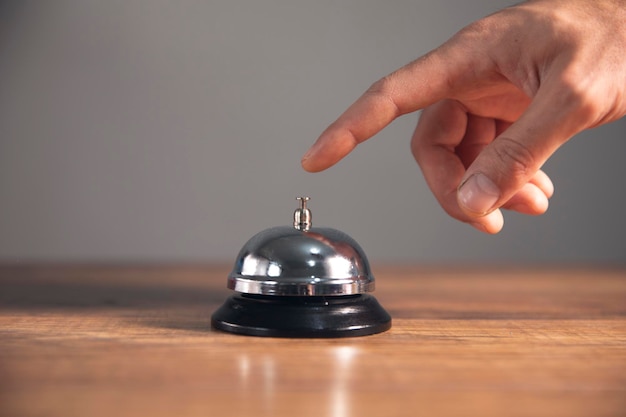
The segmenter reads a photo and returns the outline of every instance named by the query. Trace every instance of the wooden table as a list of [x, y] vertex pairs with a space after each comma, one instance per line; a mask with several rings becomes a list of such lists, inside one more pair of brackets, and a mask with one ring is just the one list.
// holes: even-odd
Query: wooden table
[[478, 268], [374, 267], [378, 288], [374, 294], [393, 317], [393, 328], [388, 332], [372, 336], [343, 339], [276, 339], [230, 335], [210, 329], [210, 315], [231, 293], [224, 287], [228, 266], [87, 266], [0, 265], [0, 415], [5, 416], [365, 416], [626, 416], [626, 268]]

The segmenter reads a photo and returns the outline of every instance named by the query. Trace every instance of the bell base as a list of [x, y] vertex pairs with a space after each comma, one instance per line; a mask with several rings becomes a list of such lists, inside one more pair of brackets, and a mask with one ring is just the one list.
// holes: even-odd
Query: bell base
[[232, 333], [254, 336], [297, 338], [332, 338], [365, 336], [387, 331], [391, 326], [391, 318], [388, 314], [373, 296], [366, 294], [327, 297], [323, 296], [276, 296], [241, 294], [235, 294], [227, 299], [225, 303], [212, 315], [211, 324], [216, 329]]

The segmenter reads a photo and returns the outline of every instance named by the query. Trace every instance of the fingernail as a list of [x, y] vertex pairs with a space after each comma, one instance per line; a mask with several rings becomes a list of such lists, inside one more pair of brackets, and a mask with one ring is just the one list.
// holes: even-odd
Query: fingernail
[[303, 162], [304, 162], [314, 157], [317, 152], [319, 147], [317, 142], [313, 144], [304, 155], [301, 160]]
[[318, 150], [317, 144], [314, 144], [304, 155], [301, 160], [301, 165], [305, 171], [314, 172], [318, 171], [315, 160], [315, 156]]
[[310, 158], [313, 155], [314, 151], [313, 147], [312, 147], [305, 153], [301, 160], [303, 162], [304, 162]]
[[475, 213], [480, 215], [484, 215], [490, 212], [500, 196], [500, 192], [497, 186], [487, 177], [484, 174], [478, 173], [470, 176], [459, 188], [457, 196], [460, 205], [470, 212]]

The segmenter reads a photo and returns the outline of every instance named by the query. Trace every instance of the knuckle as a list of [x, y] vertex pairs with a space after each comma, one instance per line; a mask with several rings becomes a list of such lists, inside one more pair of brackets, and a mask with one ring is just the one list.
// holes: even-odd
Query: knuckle
[[494, 16], [487, 16], [487, 17], [474, 21], [463, 28], [454, 35], [451, 40], [460, 47], [466, 50], [475, 53], [482, 51], [487, 51], [497, 46], [496, 39], [493, 34], [496, 32], [502, 33], [499, 21], [500, 19]]
[[603, 108], [603, 104], [604, 100], [595, 95], [594, 80], [575, 70], [563, 71], [560, 78], [561, 86], [560, 93], [562, 106], [580, 122], [586, 125], [592, 124], [595, 120], [599, 118]]
[[475, 40], [477, 37], [482, 39], [491, 37], [493, 33], [493, 29], [490, 18], [483, 18], [475, 21], [466, 26], [458, 32], [458, 38], [466, 38], [469, 40]]
[[397, 83], [394, 78], [394, 74], [389, 74], [371, 85], [366, 91], [365, 95], [368, 95], [392, 109], [396, 117], [401, 114], [399, 107], [394, 97], [397, 97], [398, 89]]
[[377, 81], [370, 86], [366, 92], [368, 94], [379, 97], [385, 99], [391, 99], [393, 96], [396, 89], [392, 74], [390, 74]]
[[367, 93], [378, 95], [390, 95], [392, 90], [393, 90], [392, 85], [391, 75], [387, 75], [372, 84], [367, 91]]
[[497, 145], [494, 149], [496, 156], [502, 165], [502, 171], [506, 172], [510, 178], [524, 180], [530, 176], [536, 171], [537, 165], [537, 160], [532, 151], [524, 144], [506, 137], [501, 137], [496, 140]]

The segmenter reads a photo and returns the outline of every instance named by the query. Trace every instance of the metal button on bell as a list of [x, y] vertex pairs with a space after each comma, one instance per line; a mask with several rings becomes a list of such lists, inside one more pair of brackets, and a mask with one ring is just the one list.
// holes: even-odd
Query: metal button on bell
[[374, 278], [363, 250], [351, 237], [335, 229], [312, 227], [310, 211], [307, 207], [308, 197], [299, 197], [300, 206], [294, 213], [293, 226], [281, 226], [267, 229], [253, 236], [243, 247], [238, 255], [233, 269], [228, 277], [227, 286], [238, 293], [229, 298], [212, 316], [212, 326], [223, 331], [248, 335], [282, 337], [343, 337], [368, 335], [385, 331], [391, 327], [391, 318], [374, 297], [366, 293], [374, 291]]

